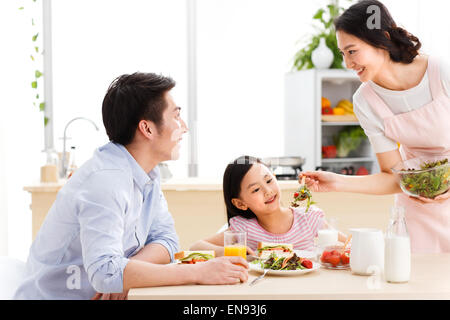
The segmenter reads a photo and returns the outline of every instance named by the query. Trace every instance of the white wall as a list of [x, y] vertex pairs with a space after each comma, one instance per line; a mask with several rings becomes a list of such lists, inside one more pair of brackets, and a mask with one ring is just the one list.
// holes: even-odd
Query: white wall
[[[32, 1], [1, 1], [0, 6], [0, 24], [2, 47], [0, 54], [0, 69], [2, 73], [0, 80], [1, 95], [0, 104], [1, 115], [0, 148], [0, 241], [1, 253], [6, 254], [5, 248], [8, 248], [8, 254], [20, 259], [26, 258], [31, 240], [31, 213], [30, 208], [31, 198], [29, 194], [23, 190], [24, 186], [39, 180], [39, 168], [42, 157], [41, 151], [44, 147], [43, 122], [43, 116], [32, 103], [35, 93], [31, 88], [31, 83], [34, 78], [34, 67], [30, 57], [33, 50], [31, 39], [33, 32], [31, 24], [32, 11], [30, 5]], [[17, 10], [22, 4], [29, 7], [23, 11]]]
[[450, 56], [450, 36], [447, 34], [450, 29], [450, 21], [449, 17], [450, 3], [448, 0], [383, 0], [382, 2], [386, 5], [397, 24], [403, 27], [410, 32], [418, 37], [422, 44], [422, 51], [427, 54], [436, 55], [448, 60]]

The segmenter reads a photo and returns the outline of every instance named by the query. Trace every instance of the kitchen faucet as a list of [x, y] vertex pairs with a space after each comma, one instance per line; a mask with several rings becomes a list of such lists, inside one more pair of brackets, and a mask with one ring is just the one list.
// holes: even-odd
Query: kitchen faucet
[[65, 127], [64, 131], [63, 140], [63, 152], [62, 156], [61, 177], [65, 177], [67, 172], [68, 166], [65, 162], [66, 162], [66, 139], [67, 141], [66, 133], [68, 126], [73, 122], [77, 120], [86, 120], [94, 125], [95, 128], [98, 132], [99, 130], [99, 129], [95, 123], [95, 122], [87, 118], [83, 117], [76, 117], [68, 122]]

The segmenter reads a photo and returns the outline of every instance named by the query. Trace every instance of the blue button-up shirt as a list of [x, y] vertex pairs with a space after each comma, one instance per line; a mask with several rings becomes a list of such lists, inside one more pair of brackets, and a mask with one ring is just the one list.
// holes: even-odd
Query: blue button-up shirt
[[15, 294], [15, 299], [90, 299], [97, 293], [118, 293], [123, 291], [123, 271], [130, 258], [149, 243], [157, 243], [163, 245], [168, 251], [173, 262], [173, 254], [178, 251], [178, 237], [174, 228], [174, 223], [161, 189], [159, 171], [157, 167], [147, 174], [139, 165], [123, 145], [110, 142], [96, 150], [93, 157], [76, 171], [60, 191], [31, 247], [27, 263], [28, 275]]

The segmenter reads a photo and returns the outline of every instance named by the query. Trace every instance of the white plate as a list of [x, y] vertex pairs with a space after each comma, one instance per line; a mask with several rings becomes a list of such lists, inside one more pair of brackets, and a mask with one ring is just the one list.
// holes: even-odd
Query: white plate
[[[310, 269], [287, 270], [270, 270], [266, 273], [268, 274], [277, 275], [288, 276], [292, 276], [299, 275], [307, 273], [320, 269], [321, 265], [320, 264], [316, 262], [312, 262], [314, 266]], [[261, 268], [260, 264], [249, 263], [250, 270], [260, 273], [264, 273], [264, 269]]]
[[295, 254], [299, 257], [310, 259], [315, 259], [316, 257], [316, 253], [314, 251], [300, 250], [293, 250]]

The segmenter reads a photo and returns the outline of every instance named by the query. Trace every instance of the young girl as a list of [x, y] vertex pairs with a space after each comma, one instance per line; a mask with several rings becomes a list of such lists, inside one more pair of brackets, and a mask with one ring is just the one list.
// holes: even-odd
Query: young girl
[[[255, 255], [258, 242], [292, 243], [295, 250], [307, 250], [312, 251], [314, 247], [314, 239], [317, 235], [319, 229], [328, 228], [324, 213], [321, 209], [313, 205], [305, 213], [305, 207], [282, 207], [280, 202], [281, 196], [280, 188], [275, 177], [270, 170], [260, 159], [243, 155], [227, 166], [223, 179], [223, 190], [229, 227], [230, 231], [246, 231], [248, 254]], [[215, 250], [217, 256], [224, 255], [224, 231], [195, 243], [191, 246], [191, 250]], [[338, 241], [345, 242], [346, 236], [339, 232]]]

